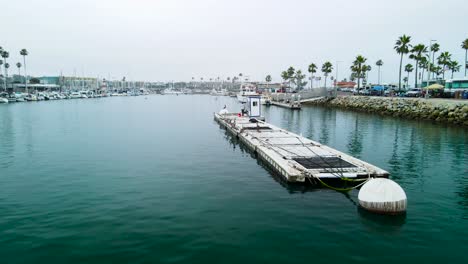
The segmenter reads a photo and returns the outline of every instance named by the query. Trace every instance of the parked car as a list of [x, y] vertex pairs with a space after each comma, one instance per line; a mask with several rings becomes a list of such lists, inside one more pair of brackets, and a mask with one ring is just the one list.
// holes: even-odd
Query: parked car
[[371, 93], [369, 89], [360, 89], [359, 91], [358, 89], [358, 94], [361, 95], [370, 95], [370, 93]]
[[408, 97], [420, 97], [422, 96], [422, 92], [420, 88], [414, 88], [412, 89], [407, 92], [406, 92], [405, 96]]

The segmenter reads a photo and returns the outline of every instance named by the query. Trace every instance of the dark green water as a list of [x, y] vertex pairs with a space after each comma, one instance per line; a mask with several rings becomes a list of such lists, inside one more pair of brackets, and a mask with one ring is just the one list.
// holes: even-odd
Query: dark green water
[[377, 216], [360, 211], [356, 205], [358, 191], [353, 191], [348, 196], [332, 191], [282, 183], [238, 145], [214, 122], [212, 114], [226, 104], [232, 110], [238, 110], [235, 99], [204, 96], [149, 96], [147, 100], [143, 97], [129, 97], [8, 104], [0, 107], [0, 263], [377, 263], [439, 263], [446, 261], [465, 264], [468, 239], [468, 134], [465, 129], [314, 107], [295, 112], [271, 106], [264, 111], [268, 121], [353, 155], [388, 170], [392, 176], [406, 191], [409, 203], [407, 216], [403, 218]]

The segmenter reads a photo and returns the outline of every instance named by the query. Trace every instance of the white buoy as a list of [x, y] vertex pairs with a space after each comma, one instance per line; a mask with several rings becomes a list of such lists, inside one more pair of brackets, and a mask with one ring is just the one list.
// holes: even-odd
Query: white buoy
[[387, 214], [401, 214], [405, 212], [407, 208], [407, 198], [405, 193], [403, 189], [395, 182], [389, 179], [383, 178], [376, 178], [370, 180], [363, 185], [360, 190], [358, 195], [358, 199], [361, 207], [365, 209], [376, 213]]

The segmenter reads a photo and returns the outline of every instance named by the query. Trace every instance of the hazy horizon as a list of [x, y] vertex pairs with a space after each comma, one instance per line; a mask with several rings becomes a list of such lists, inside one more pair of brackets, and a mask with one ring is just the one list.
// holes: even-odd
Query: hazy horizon
[[[189, 81], [192, 77], [210, 79], [231, 77], [241, 73], [253, 80], [263, 80], [268, 73], [276, 81], [281, 81], [280, 73], [290, 65], [307, 73], [307, 65], [313, 62], [320, 67], [323, 62], [330, 61], [335, 66], [339, 60], [339, 79], [350, 76], [349, 67], [355, 56], [362, 53], [373, 68], [369, 75], [370, 82], [377, 82], [377, 68], [374, 63], [381, 58], [384, 62], [382, 69], [382, 82], [398, 82], [399, 57], [393, 49], [395, 39], [404, 34], [411, 35], [413, 44], [421, 43], [427, 45], [434, 38], [441, 46], [441, 51], [449, 51], [454, 59], [463, 65], [464, 51], [460, 46], [462, 41], [468, 37], [468, 2], [460, 0], [434, 1], [372, 1], [368, 0], [346, 1], [342, 0], [318, 1], [295, 0], [289, 1], [223, 1], [205, 0], [195, 1], [173, 0], [152, 1], [148, 0], [84, 1], [51, 0], [44, 3], [37, 1], [5, 1], [1, 0], [3, 21], [0, 25], [1, 39], [0, 46], [10, 52], [10, 74], [17, 74], [17, 69], [12, 65], [21, 60], [19, 49], [26, 48], [30, 54], [27, 58], [28, 74], [37, 76], [48, 75], [82, 75], [118, 79], [124, 76], [129, 80], [164, 81], [178, 80]], [[463, 77], [463, 67], [455, 76]], [[415, 77], [412, 72], [410, 81]]]

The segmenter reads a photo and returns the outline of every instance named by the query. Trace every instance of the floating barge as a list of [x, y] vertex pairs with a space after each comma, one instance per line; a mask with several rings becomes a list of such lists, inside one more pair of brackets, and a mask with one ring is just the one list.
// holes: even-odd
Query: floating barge
[[350, 182], [362, 182], [371, 177], [381, 177], [388, 178], [389, 173], [384, 170], [334, 149], [257, 119], [232, 113], [215, 113], [214, 117], [216, 121], [234, 136], [236, 137], [277, 173], [283, 177], [287, 182], [304, 182], [307, 180], [312, 183], [316, 183], [331, 180], [336, 180]]

